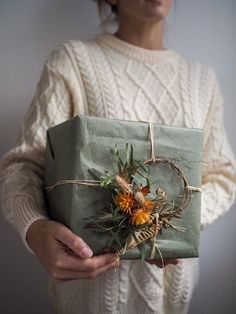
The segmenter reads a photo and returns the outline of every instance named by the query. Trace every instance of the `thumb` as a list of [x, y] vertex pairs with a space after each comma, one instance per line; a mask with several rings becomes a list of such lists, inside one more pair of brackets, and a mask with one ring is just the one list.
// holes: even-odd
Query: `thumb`
[[83, 258], [88, 258], [92, 256], [93, 254], [93, 252], [82, 238], [74, 234], [71, 230], [66, 227], [62, 227], [59, 233], [58, 231], [55, 237], [55, 238], [60, 241], [66, 245], [77, 255], [78, 255]]

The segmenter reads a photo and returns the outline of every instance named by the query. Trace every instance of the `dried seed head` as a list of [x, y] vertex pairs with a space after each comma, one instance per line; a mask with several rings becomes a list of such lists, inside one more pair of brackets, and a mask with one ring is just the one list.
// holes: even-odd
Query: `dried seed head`
[[166, 195], [166, 193], [164, 189], [163, 188], [159, 188], [156, 190], [156, 194], [164, 198]]
[[141, 207], [145, 206], [145, 198], [142, 192], [138, 191], [137, 191], [134, 196], [134, 197], [140, 206], [143, 206]]
[[130, 193], [132, 193], [132, 190], [131, 185], [126, 182], [121, 176], [117, 175], [115, 175], [115, 179], [117, 184], [123, 192]]

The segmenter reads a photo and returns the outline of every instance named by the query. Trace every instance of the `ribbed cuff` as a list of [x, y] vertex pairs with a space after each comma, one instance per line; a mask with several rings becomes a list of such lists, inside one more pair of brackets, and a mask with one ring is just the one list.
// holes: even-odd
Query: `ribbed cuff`
[[26, 237], [27, 232], [32, 223], [39, 219], [50, 220], [50, 219], [46, 212], [42, 210], [42, 208], [35, 209], [35, 203], [31, 202], [28, 198], [27, 202], [24, 201], [24, 204], [16, 204], [18, 202], [15, 202], [15, 205], [17, 205], [13, 213], [10, 217], [6, 217], [6, 218], [11, 225], [17, 230], [21, 238], [23, 243], [26, 248], [31, 254], [35, 255], [35, 254], [29, 246]]
[[26, 235], [28, 230], [32, 223], [36, 221], [41, 219], [48, 220], [49, 220], [49, 218], [45, 216], [41, 215], [33, 217], [31, 221], [27, 221], [29, 222], [27, 223], [22, 231], [22, 233], [20, 233], [21, 238], [23, 242], [23, 243], [28, 251], [32, 254], [35, 255], [35, 254], [31, 248], [30, 248], [26, 239]]

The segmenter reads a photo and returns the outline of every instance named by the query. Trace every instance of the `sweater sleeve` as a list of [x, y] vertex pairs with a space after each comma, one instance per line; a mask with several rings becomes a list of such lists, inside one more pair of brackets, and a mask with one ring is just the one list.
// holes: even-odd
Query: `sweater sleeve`
[[50, 55], [45, 63], [33, 98], [22, 123], [12, 148], [0, 159], [0, 203], [4, 217], [19, 233], [27, 249], [34, 255], [26, 240], [26, 234], [29, 227], [33, 222], [39, 219], [49, 219], [46, 211], [42, 189], [45, 158], [46, 132], [48, 128], [70, 118], [72, 110], [72, 104], [69, 86], [65, 78], [59, 69], [60, 65], [66, 66], [65, 57], [65, 53], [62, 47], [57, 47]]
[[232, 205], [235, 199], [236, 189], [236, 164], [232, 149], [231, 149], [224, 126], [223, 115], [224, 110], [223, 106], [224, 100], [220, 88], [218, 79], [213, 69], [210, 70], [213, 77], [213, 90], [210, 107], [205, 127], [204, 154], [202, 194], [201, 228], [203, 230], [228, 211]]

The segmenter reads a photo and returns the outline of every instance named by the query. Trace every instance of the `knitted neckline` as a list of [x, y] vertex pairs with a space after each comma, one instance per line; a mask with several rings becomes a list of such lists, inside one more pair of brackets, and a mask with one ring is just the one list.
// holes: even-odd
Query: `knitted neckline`
[[176, 61], [180, 56], [178, 53], [171, 49], [157, 50], [153, 50], [140, 47], [127, 42], [117, 37], [113, 34], [109, 32], [105, 32], [96, 36], [96, 41], [110, 48], [130, 58], [135, 59], [142, 62], [159, 63], [171, 63]]

